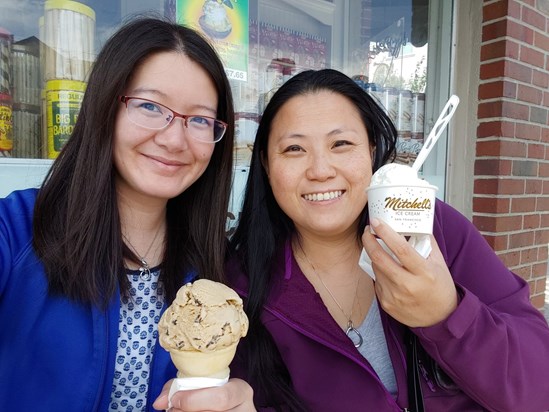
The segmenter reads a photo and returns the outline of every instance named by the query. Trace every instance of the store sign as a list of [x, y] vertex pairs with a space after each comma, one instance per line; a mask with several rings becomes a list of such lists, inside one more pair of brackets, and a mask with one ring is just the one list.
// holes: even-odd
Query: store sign
[[178, 21], [201, 32], [211, 39], [223, 62], [228, 78], [244, 82], [248, 80], [248, 51], [249, 43], [248, 0], [207, 0], [203, 1], [191, 0], [177, 0], [176, 10]]

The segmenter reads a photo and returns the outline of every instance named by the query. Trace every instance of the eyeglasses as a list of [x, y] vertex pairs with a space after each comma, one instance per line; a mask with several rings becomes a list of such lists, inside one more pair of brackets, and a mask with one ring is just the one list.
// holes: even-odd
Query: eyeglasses
[[135, 124], [148, 129], [159, 130], [165, 128], [172, 123], [174, 119], [178, 117], [184, 119], [184, 124], [190, 136], [196, 140], [209, 143], [215, 143], [221, 140], [227, 128], [227, 124], [224, 122], [211, 117], [199, 115], [186, 115], [178, 113], [171, 109], [161, 104], [151, 100], [141, 98], [126, 96], [119, 96], [119, 101], [123, 102], [126, 106], [128, 118]]

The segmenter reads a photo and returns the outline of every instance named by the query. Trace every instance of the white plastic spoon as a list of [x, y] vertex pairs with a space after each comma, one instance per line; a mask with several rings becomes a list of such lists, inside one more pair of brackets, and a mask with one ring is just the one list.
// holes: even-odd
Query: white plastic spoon
[[435, 124], [424, 143], [422, 148], [412, 166], [413, 169], [417, 172], [421, 167], [431, 151], [441, 134], [453, 115], [459, 103], [459, 97], [455, 95], [452, 95], [447, 102]]

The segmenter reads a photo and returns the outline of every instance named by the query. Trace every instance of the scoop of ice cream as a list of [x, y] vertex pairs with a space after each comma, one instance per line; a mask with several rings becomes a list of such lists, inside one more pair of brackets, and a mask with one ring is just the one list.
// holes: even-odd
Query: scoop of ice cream
[[200, 279], [193, 283], [189, 283], [180, 288], [174, 301], [161, 317], [158, 327], [160, 345], [168, 351], [185, 351], [212, 352], [229, 347], [238, 342], [241, 337], [246, 335], [248, 328], [248, 320], [243, 310], [242, 301], [235, 291], [223, 284], [204, 279]]
[[373, 175], [371, 179], [370, 186], [387, 185], [412, 185], [429, 186], [428, 182], [418, 177], [417, 172], [411, 167], [406, 165], [395, 163], [390, 163], [379, 168]]
[[224, 6], [216, 1], [208, 1], [203, 4], [204, 19], [204, 23], [212, 29], [220, 32], [227, 31], [231, 29], [231, 24], [229, 20]]

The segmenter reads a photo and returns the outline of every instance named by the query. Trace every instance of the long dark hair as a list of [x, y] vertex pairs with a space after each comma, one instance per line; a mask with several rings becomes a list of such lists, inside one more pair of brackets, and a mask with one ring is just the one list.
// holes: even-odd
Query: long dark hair
[[147, 57], [158, 52], [177, 52], [185, 55], [204, 69], [210, 75], [218, 93], [217, 117], [229, 125], [222, 140], [216, 144], [209, 164], [202, 176], [184, 192], [167, 203], [167, 229], [164, 258], [161, 268], [161, 277], [169, 303], [173, 299], [186, 270], [196, 270], [200, 276], [219, 281], [223, 279], [223, 265], [226, 246], [225, 229], [231, 183], [234, 130], [234, 111], [230, 87], [220, 59], [209, 42], [193, 30], [161, 18], [142, 16], [125, 23], [105, 44], [94, 63], [73, 134], [54, 163], [38, 195], [34, 218], [34, 246], [45, 267], [48, 278], [50, 291], [80, 302], [87, 302], [106, 306], [120, 285], [124, 292], [128, 285], [123, 263], [124, 257], [135, 258], [122, 241], [121, 231], [115, 186], [113, 158], [113, 140], [118, 102], [117, 97], [123, 93], [134, 72]]
[[[294, 410], [303, 409], [293, 390], [288, 373], [280, 373], [282, 361], [270, 336], [260, 321], [260, 317], [271, 281], [271, 271], [275, 256], [285, 242], [295, 231], [294, 224], [278, 205], [272, 192], [266, 172], [261, 161], [262, 156], [267, 157], [268, 142], [272, 121], [283, 105], [290, 99], [297, 96], [327, 91], [340, 94], [348, 99], [357, 109], [366, 128], [371, 146], [375, 148], [373, 164], [373, 171], [394, 158], [397, 132], [389, 117], [375, 101], [349, 77], [338, 71], [330, 69], [316, 71], [309, 70], [298, 74], [288, 81], [273, 95], [262, 116], [256, 136], [244, 198], [240, 222], [231, 240], [231, 247], [240, 257], [243, 269], [249, 277], [249, 294], [246, 303], [246, 309], [250, 322], [247, 346], [251, 349], [247, 361], [251, 382], [258, 382], [257, 394], [275, 404], [287, 404]], [[360, 237], [367, 223], [367, 207], [364, 208], [357, 230], [357, 237]]]

